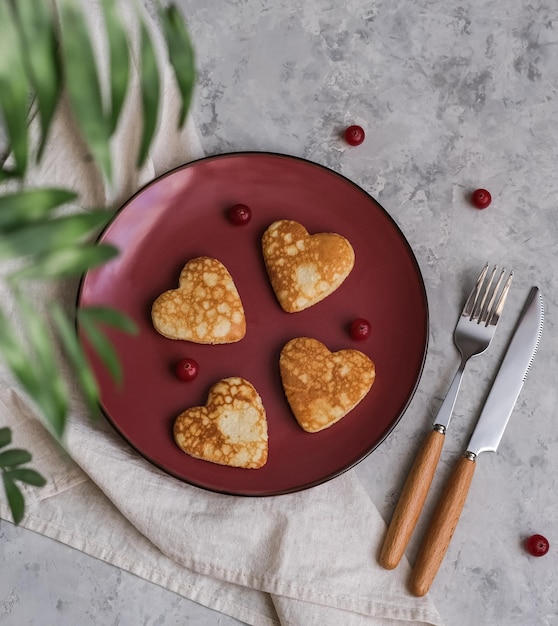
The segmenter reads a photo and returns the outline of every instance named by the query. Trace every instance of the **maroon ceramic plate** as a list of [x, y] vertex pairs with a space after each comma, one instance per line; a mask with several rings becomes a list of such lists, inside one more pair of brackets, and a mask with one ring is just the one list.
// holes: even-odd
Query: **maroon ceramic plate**
[[[348, 179], [314, 163], [283, 155], [263, 153], [238, 153], [206, 158], [179, 168], [152, 182], [127, 202], [99, 239], [117, 246], [122, 252], [115, 260], [83, 277], [77, 306], [106, 305], [119, 309], [137, 322], [140, 334], [133, 337], [115, 331], [109, 333], [123, 365], [124, 383], [119, 389], [93, 354], [88, 353], [101, 388], [102, 410], [123, 438], [149, 461], [173, 476], [203, 488], [236, 495], [273, 495], [299, 490], [324, 482], [355, 465], [381, 443], [405, 411], [420, 378], [428, 340], [428, 309], [423, 281], [414, 255], [398, 226], [375, 200]], [[283, 395], [277, 363], [282, 345], [295, 336], [310, 336], [323, 342], [332, 351], [354, 347], [366, 353], [376, 364], [377, 380], [364, 400], [340, 422], [320, 433], [308, 434], [298, 426]], [[257, 388], [268, 414], [269, 459], [259, 471], [231, 468], [193, 459], [181, 451], [173, 441], [172, 427], [175, 417], [186, 408], [205, 403], [209, 388], [219, 379], [231, 376], [243, 376]], [[260, 239], [267, 226], [276, 219], [295, 219], [311, 232], [338, 232], [352, 242], [356, 257], [354, 269], [341, 287], [324, 301], [300, 313], [283, 313], [270, 287], [261, 254]], [[189, 259], [203, 255], [216, 257], [230, 270], [244, 305], [248, 332], [242, 341], [231, 345], [209, 346], [165, 339], [152, 328], [149, 309], [159, 293], [177, 287], [180, 270]], [[175, 362], [189, 356], [200, 364], [200, 374], [193, 382], [183, 383], [172, 374]], [[226, 216], [226, 209], [237, 202], [251, 206], [252, 220], [244, 226], [231, 225]], [[369, 319], [373, 331], [365, 341], [355, 341], [348, 335], [348, 326], [355, 317]]]

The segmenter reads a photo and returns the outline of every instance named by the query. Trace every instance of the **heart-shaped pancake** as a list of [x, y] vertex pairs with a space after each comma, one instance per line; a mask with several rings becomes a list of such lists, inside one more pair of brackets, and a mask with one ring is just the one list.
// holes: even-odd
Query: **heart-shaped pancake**
[[265, 465], [268, 455], [268, 438], [266, 412], [258, 392], [247, 380], [239, 377], [231, 377], [219, 381], [210, 389], [206, 405], [193, 407], [186, 410], [177, 417], [174, 424], [174, 438], [179, 447], [190, 456], [222, 465], [252, 469], [257, 469]]
[[369, 357], [357, 350], [351, 349], [332, 352], [322, 343], [312, 338], [300, 337], [291, 340], [283, 348], [280, 355], [280, 371], [283, 387], [288, 401], [294, 415], [301, 427], [308, 432], [317, 432], [333, 425], [346, 415], [366, 396], [375, 380], [375, 366]]
[[223, 264], [215, 258], [207, 257], [199, 257], [189, 261], [181, 271], [178, 289], [170, 290], [163, 293], [153, 303], [151, 313], [153, 325], [158, 332], [169, 339], [184, 340], [202, 344], [225, 344], [239, 341], [245, 336], [246, 330], [245, 314], [241, 300], [231, 275]]
[[278, 301], [284, 311], [291, 313], [301, 311], [324, 299], [338, 288], [350, 273], [354, 265], [355, 257], [354, 251], [349, 241], [341, 235], [334, 233], [318, 233], [310, 235], [304, 226], [293, 220], [279, 220], [269, 225], [262, 238], [262, 251], [268, 275]]

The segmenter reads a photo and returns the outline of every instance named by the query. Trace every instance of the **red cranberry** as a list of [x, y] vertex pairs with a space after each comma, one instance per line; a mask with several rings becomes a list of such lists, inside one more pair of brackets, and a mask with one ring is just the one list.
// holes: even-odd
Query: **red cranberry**
[[357, 340], [361, 340], [366, 339], [369, 335], [371, 331], [371, 326], [369, 322], [364, 319], [360, 318], [355, 320], [351, 323], [350, 330], [350, 334], [353, 339]]
[[540, 557], [545, 555], [549, 550], [549, 543], [547, 539], [543, 536], [539, 534], [534, 534], [527, 539], [525, 543], [525, 547], [527, 551], [531, 555], [536, 557]]
[[237, 204], [229, 208], [228, 213], [228, 217], [231, 223], [238, 225], [243, 225], [249, 222], [251, 218], [251, 209], [247, 205], [241, 204]]
[[176, 364], [175, 369], [176, 374], [179, 379], [186, 382], [191, 381], [197, 377], [199, 370], [199, 366], [197, 362], [193, 359], [189, 358], [185, 358], [180, 361]]
[[484, 209], [488, 207], [491, 203], [491, 195], [489, 191], [485, 189], [477, 189], [472, 193], [471, 197], [471, 201], [474, 206], [479, 209]]
[[358, 146], [364, 141], [365, 137], [365, 132], [363, 128], [357, 125], [350, 125], [345, 131], [344, 135], [346, 140], [349, 145], [354, 146]]

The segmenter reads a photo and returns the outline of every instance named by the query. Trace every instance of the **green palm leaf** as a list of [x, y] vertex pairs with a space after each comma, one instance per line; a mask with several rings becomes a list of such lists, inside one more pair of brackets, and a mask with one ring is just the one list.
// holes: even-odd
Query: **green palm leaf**
[[34, 189], [22, 190], [15, 193], [0, 196], [0, 229], [4, 230], [18, 227], [26, 223], [43, 217], [50, 211], [60, 206], [73, 201], [77, 198], [77, 194], [71, 191], [63, 189]]
[[80, 325], [91, 345], [106, 367], [117, 384], [121, 384], [123, 378], [121, 365], [116, 351], [107, 337], [103, 334], [90, 317], [80, 315], [81, 311], [78, 315]]
[[6, 468], [13, 467], [32, 461], [32, 455], [27, 451], [22, 449], [14, 448], [0, 453], [0, 467]]
[[87, 270], [103, 264], [118, 255], [118, 249], [113, 246], [101, 244], [92, 244], [90, 245], [80, 245], [57, 249], [35, 258], [33, 264], [22, 268], [10, 275], [11, 281], [17, 283], [23, 280], [34, 280], [57, 279], [81, 274]]
[[93, 323], [104, 324], [130, 334], [137, 334], [138, 328], [134, 321], [119, 311], [111, 308], [96, 306], [90, 306], [80, 309], [79, 314], [80, 320], [87, 319]]
[[99, 328], [99, 325], [109, 325], [130, 334], [135, 334], [137, 331], [137, 326], [131, 319], [116, 310], [103, 307], [86, 307], [78, 311], [77, 315], [80, 326], [91, 345], [94, 349], [117, 383], [121, 385], [122, 379], [122, 370], [118, 356], [111, 343]]
[[96, 160], [108, 180], [111, 180], [111, 162], [109, 142], [110, 133], [109, 124], [105, 116], [98, 73], [93, 50], [84, 17], [78, 3], [73, 0], [59, 0], [59, 11], [62, 29], [62, 52], [66, 83], [73, 110], [85, 139]]
[[0, 37], [0, 104], [15, 163], [11, 174], [22, 177], [27, 168], [28, 153], [27, 117], [29, 106], [29, 87], [23, 61], [21, 56], [17, 29], [14, 22], [14, 16], [9, 8], [8, 4], [5, 0], [0, 2], [0, 23], [2, 27], [2, 37]]
[[68, 319], [64, 311], [58, 303], [51, 304], [51, 316], [56, 327], [63, 346], [72, 364], [91, 414], [95, 414], [99, 398], [99, 389], [75, 332], [75, 328]]
[[12, 513], [13, 520], [16, 525], [22, 520], [24, 514], [25, 506], [23, 495], [13, 480], [5, 472], [2, 477], [5, 491], [10, 509]]
[[190, 105], [195, 83], [194, 51], [183, 20], [175, 6], [172, 5], [161, 10], [160, 15], [166, 38], [170, 62], [173, 68], [176, 80], [182, 99], [182, 105], [179, 120], [179, 127], [184, 124]]
[[69, 409], [66, 387], [56, 360], [51, 338], [44, 320], [36, 309], [20, 291], [16, 290], [15, 295], [25, 326], [25, 332], [29, 342], [33, 349], [33, 367], [40, 386], [40, 393], [34, 394], [33, 398], [41, 407], [49, 427], [58, 438], [62, 438]]
[[72, 245], [79, 239], [84, 237], [96, 229], [106, 224], [113, 214], [110, 210], [97, 210], [87, 213], [79, 214], [41, 221], [37, 221], [23, 228], [13, 231], [6, 235], [0, 235], [0, 260], [30, 254], [40, 255], [55, 249]]
[[18, 338], [12, 326], [4, 312], [0, 308], [0, 350], [6, 363], [14, 376], [31, 397], [36, 397], [41, 394], [40, 384], [34, 371], [32, 360], [28, 357], [26, 348]]
[[7, 427], [2, 427], [4, 428], [0, 428], [0, 448], [8, 445], [11, 443], [12, 439], [11, 429]]
[[37, 96], [38, 109], [41, 125], [42, 135], [38, 153], [38, 158], [42, 155], [48, 132], [56, 107], [61, 88], [61, 75], [54, 29], [52, 10], [49, 4], [43, 0], [26, 0], [22, 2], [13, 2], [12, 4], [19, 28], [22, 56], [25, 62], [28, 76]]
[[158, 118], [160, 91], [160, 80], [158, 67], [154, 49], [146, 27], [142, 20], [140, 27], [140, 79], [141, 97], [143, 113], [143, 129], [137, 163], [138, 167], [144, 164], [147, 157], [149, 148], [156, 130]]
[[40, 487], [44, 486], [46, 482], [45, 478], [37, 471], [29, 468], [18, 468], [9, 470], [4, 473], [10, 480], [17, 480], [33, 486]]
[[109, 46], [111, 99], [110, 134], [116, 129], [118, 121], [124, 102], [127, 90], [129, 78], [130, 59], [128, 42], [125, 30], [122, 26], [114, 0], [102, 0], [102, 4]]
[[[0, 169], [0, 183], [7, 181], [7, 180], [19, 177], [21, 175], [13, 168], [10, 168], [6, 169]], [[0, 108], [2, 105], [1, 100], [0, 102]]]

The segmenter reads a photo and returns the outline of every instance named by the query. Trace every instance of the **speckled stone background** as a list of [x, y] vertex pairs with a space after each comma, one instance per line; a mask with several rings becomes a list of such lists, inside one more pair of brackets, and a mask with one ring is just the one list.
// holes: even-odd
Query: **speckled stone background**
[[[558, 255], [558, 13], [551, 0], [482, 0], [471, 4], [453, 0], [379, 1], [287, 0], [180, 0], [197, 50], [199, 77], [193, 111], [208, 155], [241, 150], [277, 151], [307, 158], [341, 172], [374, 196], [396, 220], [414, 250], [423, 273], [429, 299], [431, 339], [423, 376], [411, 406], [392, 434], [357, 470], [384, 519], [389, 520], [407, 471], [439, 407], [460, 359], [451, 338], [460, 308], [480, 269], [487, 260], [515, 269], [515, 278], [504, 316], [490, 351], [469, 364], [439, 469], [425, 511], [407, 553], [412, 563], [429, 514], [453, 463], [461, 455], [530, 287], [538, 284], [545, 298], [546, 320], [542, 343], [498, 453], [481, 455], [463, 516], [431, 594], [447, 626], [553, 626], [558, 624], [558, 504], [557, 330], [556, 323]], [[44, 538], [2, 522], [0, 529], [0, 625], [55, 624], [62, 626], [105, 624], [232, 624], [237, 622]], [[530, 558], [521, 547], [522, 540], [534, 531], [548, 536], [552, 551], [542, 559]], [[351, 122], [364, 126], [367, 140], [357, 148], [349, 148], [338, 135]], [[485, 212], [472, 208], [466, 198], [475, 187], [487, 187], [493, 195], [493, 204]]]

